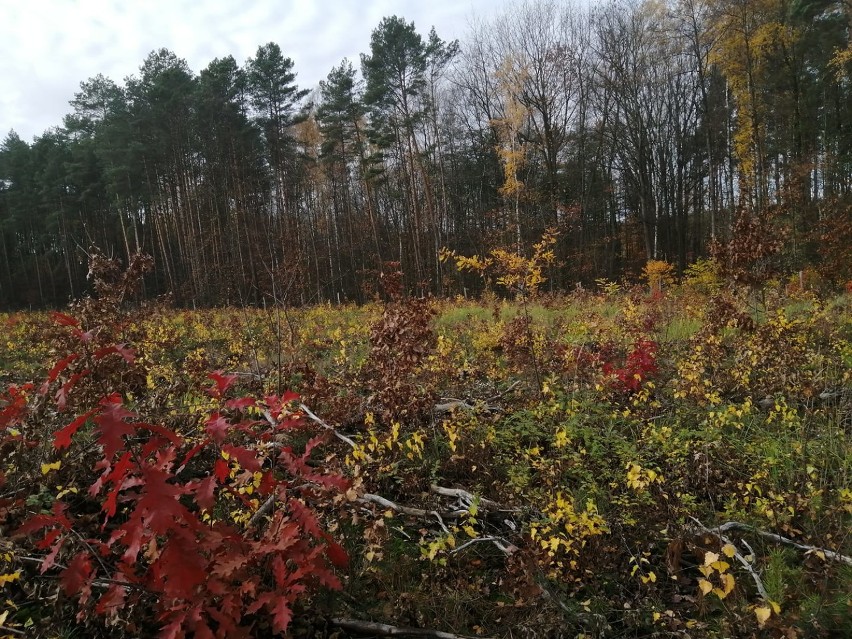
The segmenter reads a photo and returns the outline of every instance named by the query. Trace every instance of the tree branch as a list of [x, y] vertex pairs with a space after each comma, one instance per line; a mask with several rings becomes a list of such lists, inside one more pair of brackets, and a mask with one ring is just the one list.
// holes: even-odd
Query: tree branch
[[734, 558], [738, 561], [751, 576], [761, 597], [768, 602], [770, 598], [760, 577], [749, 562], [739, 552], [729, 538], [722, 534], [721, 528], [712, 530], [703, 525], [697, 518], [689, 517], [700, 529], [704, 533], [714, 536], [723, 543], [731, 545], [735, 550]]
[[331, 624], [345, 630], [366, 634], [375, 634], [385, 636], [416, 637], [426, 637], [436, 639], [475, 639], [471, 636], [461, 635], [430, 629], [403, 627], [394, 626], [382, 623], [364, 621], [333, 618]]
[[852, 557], [841, 554], [837, 552], [820, 547], [799, 543], [791, 539], [776, 533], [761, 530], [745, 523], [733, 521], [730, 521], [712, 529], [721, 533], [733, 530], [753, 533], [765, 539], [793, 547], [806, 552], [820, 552], [828, 559], [852, 566]]
[[337, 431], [335, 428], [328, 424], [314, 413], [310, 408], [303, 403], [299, 403], [299, 408], [313, 421], [333, 433], [335, 437], [344, 442], [352, 448], [356, 448], [356, 443], [350, 438]]

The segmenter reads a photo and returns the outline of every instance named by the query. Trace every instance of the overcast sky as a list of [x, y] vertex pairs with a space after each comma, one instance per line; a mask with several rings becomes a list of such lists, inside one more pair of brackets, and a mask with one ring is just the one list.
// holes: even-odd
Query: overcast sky
[[399, 15], [414, 23], [424, 38], [433, 24], [442, 40], [462, 38], [472, 15], [487, 17], [502, 3], [495, 0], [75, 0], [0, 0], [0, 141], [12, 128], [27, 142], [50, 127], [61, 125], [63, 116], [71, 110], [68, 104], [82, 81], [101, 73], [121, 84], [126, 76], [135, 74], [149, 52], [164, 46], [186, 60], [196, 74], [215, 58], [233, 55], [241, 65], [256, 52], [258, 46], [271, 41], [279, 43], [285, 56], [293, 59], [299, 87], [313, 89], [345, 56], [358, 66], [360, 53], [369, 51], [370, 34], [384, 16]]

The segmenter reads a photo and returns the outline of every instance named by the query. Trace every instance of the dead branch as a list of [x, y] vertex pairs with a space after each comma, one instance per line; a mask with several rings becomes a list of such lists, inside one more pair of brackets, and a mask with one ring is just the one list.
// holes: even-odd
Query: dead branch
[[252, 528], [259, 522], [262, 517], [272, 510], [275, 502], [275, 495], [273, 494], [268, 497], [266, 501], [262, 504], [249, 520], [247, 524], [247, 528]]
[[417, 637], [427, 637], [437, 639], [474, 639], [465, 635], [459, 635], [431, 629], [403, 627], [394, 626], [382, 623], [334, 618], [330, 620], [331, 624], [345, 630], [366, 634], [370, 634], [386, 636]]
[[730, 539], [726, 537], [721, 529], [709, 529], [705, 526], [696, 518], [690, 517], [694, 523], [698, 526], [701, 532], [714, 536], [724, 544], [728, 544], [735, 549], [734, 557], [744, 568], [750, 575], [756, 586], [758, 592], [762, 599], [770, 602], [770, 598], [760, 577], [746, 558], [742, 556]]
[[521, 380], [517, 380], [508, 387], [502, 391], [486, 399], [485, 402], [487, 404], [496, 401], [500, 399], [514, 390], [521, 382]]
[[488, 542], [492, 543], [502, 552], [508, 556], [517, 550], [517, 547], [500, 537], [489, 536], [472, 539], [457, 547], [450, 552], [450, 554], [456, 554], [468, 547], [474, 544]]
[[802, 544], [782, 535], [762, 530], [741, 522], [730, 521], [712, 529], [721, 533], [733, 530], [753, 533], [765, 539], [793, 547], [809, 553], [821, 553], [828, 559], [852, 566], [852, 557], [841, 554], [837, 552], [820, 547], [804, 544]]
[[25, 636], [27, 634], [26, 633], [20, 630], [1, 625], [0, 626], [0, 631], [9, 633], [21, 636]]
[[431, 492], [445, 496], [454, 497], [460, 500], [461, 504], [467, 509], [477, 500], [479, 505], [483, 507], [505, 512], [517, 512], [517, 509], [506, 508], [493, 501], [483, 497], [478, 497], [467, 491], [462, 489], [441, 487], [433, 483], [430, 487]]
[[457, 510], [440, 513], [436, 510], [428, 510], [399, 505], [385, 498], [375, 494], [365, 493], [358, 501], [362, 503], [373, 503], [396, 512], [418, 518], [425, 519], [435, 518], [443, 530], [448, 533], [449, 531], [443, 521], [443, 519], [456, 519], [467, 513], [467, 510]]
[[331, 431], [335, 437], [344, 442], [352, 448], [356, 448], [356, 443], [350, 438], [337, 431], [335, 428], [328, 424], [314, 413], [304, 403], [300, 403], [299, 406], [302, 411], [313, 421], [327, 430]]

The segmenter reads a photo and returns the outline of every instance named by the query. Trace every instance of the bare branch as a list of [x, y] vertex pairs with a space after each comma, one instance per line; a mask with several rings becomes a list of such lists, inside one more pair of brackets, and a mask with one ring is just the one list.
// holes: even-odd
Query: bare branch
[[345, 630], [366, 634], [373, 634], [385, 636], [416, 637], [425, 637], [437, 639], [473, 639], [472, 637], [464, 635], [459, 635], [431, 629], [402, 627], [394, 626], [382, 623], [335, 618], [330, 620], [332, 624]]
[[350, 438], [337, 431], [335, 428], [328, 424], [314, 413], [310, 408], [303, 403], [299, 403], [299, 408], [313, 421], [333, 433], [335, 437], [344, 442], [352, 448], [356, 448], [356, 443]]
[[733, 521], [729, 521], [713, 529], [717, 530], [721, 533], [733, 530], [753, 533], [765, 539], [793, 547], [806, 552], [817, 552], [821, 553], [828, 559], [852, 566], [852, 557], [841, 554], [837, 552], [820, 547], [799, 543], [791, 539], [776, 533], [761, 530], [745, 523]]
[[478, 497], [467, 491], [462, 489], [450, 488], [442, 487], [435, 484], [430, 485], [430, 491], [440, 495], [458, 498], [468, 509], [478, 498], [478, 502], [482, 507], [508, 512], [516, 512], [517, 509], [506, 508], [496, 502], [482, 497]]
[[433, 518], [437, 519], [444, 532], [449, 532], [443, 521], [444, 518], [453, 519], [457, 519], [468, 512], [464, 510], [451, 511], [440, 513], [435, 510], [428, 510], [399, 505], [385, 498], [375, 494], [365, 493], [358, 501], [365, 503], [373, 503], [392, 510], [398, 513], [405, 514], [414, 517], [425, 519]]
[[508, 556], [517, 550], [517, 547], [500, 537], [490, 536], [480, 537], [470, 540], [452, 550], [450, 554], [456, 554], [468, 547], [476, 543], [491, 542], [502, 552]]
[[735, 550], [734, 558], [738, 561], [751, 576], [762, 599], [770, 602], [770, 598], [760, 577], [746, 558], [741, 555], [730, 539], [723, 535], [721, 529], [709, 529], [705, 526], [696, 518], [690, 517], [700, 529], [703, 532], [714, 536], [724, 543], [732, 546]]

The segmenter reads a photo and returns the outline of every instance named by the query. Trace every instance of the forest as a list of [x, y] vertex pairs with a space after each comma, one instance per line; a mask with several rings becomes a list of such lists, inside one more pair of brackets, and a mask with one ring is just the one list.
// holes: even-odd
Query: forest
[[400, 262], [409, 293], [453, 294], [481, 290], [480, 281], [447, 272], [440, 250], [482, 254], [499, 247], [525, 253], [550, 228], [560, 233], [547, 277], [551, 291], [639, 273], [647, 260], [666, 260], [682, 270], [733, 235], [742, 216], [786, 246], [776, 265], [788, 274], [812, 268], [831, 284], [851, 279], [852, 100], [849, 4], [838, 0], [688, 0], [578, 4], [545, 0], [511, 4], [491, 18], [474, 20], [463, 40], [448, 42], [395, 15], [381, 20], [359, 62], [343, 60], [314, 91], [299, 86], [293, 62], [277, 43], [263, 44], [241, 68], [231, 56], [215, 60], [196, 74], [175, 51], [153, 50], [134, 75], [119, 82], [101, 75], [82, 81], [64, 120], [29, 143], [10, 131], [0, 146], [0, 303], [7, 309], [61, 306], [85, 291], [88, 257], [94, 248], [126, 261], [137, 251], [154, 256], [155, 268], [144, 280], [148, 297], [169, 293], [181, 306], [364, 301], [375, 295], [384, 262]]

